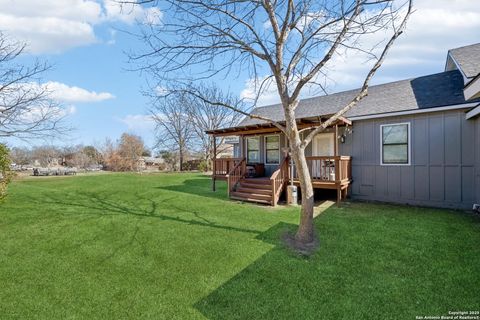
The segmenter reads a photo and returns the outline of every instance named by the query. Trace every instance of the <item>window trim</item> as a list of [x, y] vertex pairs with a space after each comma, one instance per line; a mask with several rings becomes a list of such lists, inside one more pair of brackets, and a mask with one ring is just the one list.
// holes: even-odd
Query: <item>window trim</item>
[[[281, 161], [281, 153], [280, 151], [281, 139], [280, 135], [276, 134], [274, 135], [265, 135], [264, 138], [264, 165], [279, 165]], [[267, 140], [266, 142], [267, 137], [275, 137], [273, 136], [277, 136], [279, 140], [278, 141], [278, 162], [274, 163], [267, 163]], [[273, 150], [275, 149], [271, 149], [269, 150]]]
[[[399, 123], [389, 123], [380, 125], [380, 165], [383, 166], [411, 166], [411, 123], [409, 122], [403, 122]], [[392, 126], [398, 126], [400, 125], [407, 125], [407, 155], [408, 159], [407, 163], [384, 163], [383, 154], [383, 127]]]
[[255, 162], [250, 162], [248, 157], [249, 153], [249, 149], [248, 147], [249, 143], [249, 139], [258, 139], [258, 150], [259, 154], [258, 161], [262, 160], [261, 159], [261, 154], [260, 156], [261, 148], [260, 142], [261, 142], [260, 136], [249, 136], [251, 137], [246, 137], [246, 156], [245, 154], [246, 163], [257, 163]]

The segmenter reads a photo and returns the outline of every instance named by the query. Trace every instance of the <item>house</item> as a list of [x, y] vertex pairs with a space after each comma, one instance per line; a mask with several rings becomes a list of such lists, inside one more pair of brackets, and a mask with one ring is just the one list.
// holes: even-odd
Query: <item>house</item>
[[[349, 195], [353, 199], [380, 201], [416, 205], [467, 209], [480, 202], [480, 43], [448, 51], [444, 72], [369, 87], [369, 95], [325, 132], [318, 135], [306, 149], [306, 154], [314, 188], [337, 190], [337, 200]], [[240, 154], [238, 158], [216, 159], [213, 180], [224, 179], [228, 181], [228, 191], [231, 198], [275, 205], [288, 182], [298, 184], [295, 168], [290, 168], [286, 151], [288, 146], [286, 137], [272, 124], [256, 119], [245, 118], [238, 126], [207, 131], [216, 137], [237, 135], [240, 142]], [[353, 90], [302, 100], [296, 110], [296, 116], [299, 127], [306, 130], [326, 119], [348, 103], [358, 90]], [[276, 121], [284, 121], [281, 104], [256, 108], [252, 113], [267, 116]]]
[[163, 163], [164, 165], [164, 159], [159, 157], [158, 158], [154, 157], [150, 157], [146, 156], [147, 157], [142, 157], [138, 159], [138, 168], [141, 170], [159, 170], [159, 168]]

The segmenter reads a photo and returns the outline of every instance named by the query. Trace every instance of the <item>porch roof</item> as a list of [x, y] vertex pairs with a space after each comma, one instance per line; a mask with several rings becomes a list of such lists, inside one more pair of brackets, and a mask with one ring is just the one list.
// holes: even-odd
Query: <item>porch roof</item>
[[[217, 129], [213, 130], [206, 131], [207, 134], [217, 136], [242, 135], [247, 135], [267, 133], [275, 133], [281, 131], [271, 123], [263, 122], [265, 123], [261, 123], [246, 125], [241, 125], [233, 127]], [[328, 119], [331, 115], [321, 117], [297, 119], [297, 124], [299, 129], [302, 129], [311, 127], [315, 127]], [[351, 121], [344, 117], [340, 117], [332, 126], [337, 125], [342, 126], [347, 125], [351, 125]], [[281, 123], [279, 124], [284, 124], [283, 120]]]

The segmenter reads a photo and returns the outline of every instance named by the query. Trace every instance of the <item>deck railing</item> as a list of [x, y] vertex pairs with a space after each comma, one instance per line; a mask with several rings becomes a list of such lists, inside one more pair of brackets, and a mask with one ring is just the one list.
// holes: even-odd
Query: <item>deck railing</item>
[[246, 159], [244, 158], [237, 163], [236, 164], [226, 176], [227, 182], [227, 192], [230, 197], [230, 193], [234, 190], [236, 183], [241, 180], [245, 175], [246, 171]]
[[219, 159], [214, 159], [213, 174], [216, 177], [226, 177], [226, 175], [244, 158], [217, 158]]
[[[351, 180], [351, 156], [312, 156], [310, 157], [306, 157], [308, 168], [312, 181], [345, 182]], [[295, 169], [294, 172], [294, 179], [298, 179], [298, 175]]]
[[272, 205], [275, 206], [279, 199], [281, 193], [285, 185], [289, 179], [289, 158], [285, 157], [282, 161], [278, 169], [272, 174], [270, 178], [272, 189]]

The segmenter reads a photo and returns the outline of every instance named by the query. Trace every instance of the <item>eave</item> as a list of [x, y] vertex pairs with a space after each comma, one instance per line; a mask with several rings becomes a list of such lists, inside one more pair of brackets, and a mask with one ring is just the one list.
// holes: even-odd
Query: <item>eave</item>
[[[258, 124], [225, 128], [218, 129], [205, 131], [207, 134], [215, 136], [221, 136], [244, 135], [251, 135], [269, 133], [277, 133], [281, 130], [271, 123], [265, 123], [263, 124]], [[312, 128], [317, 127], [327, 120], [330, 116], [326, 116], [322, 117], [319, 117], [315, 119], [311, 118], [307, 118], [297, 119], [297, 123], [298, 129]], [[332, 126], [336, 125], [340, 126], [351, 125], [352, 123], [350, 120], [344, 117], [340, 117]], [[278, 123], [284, 126], [285, 122], [283, 121]]]

